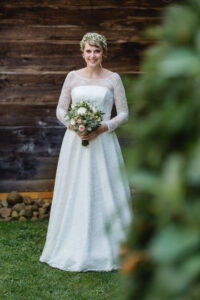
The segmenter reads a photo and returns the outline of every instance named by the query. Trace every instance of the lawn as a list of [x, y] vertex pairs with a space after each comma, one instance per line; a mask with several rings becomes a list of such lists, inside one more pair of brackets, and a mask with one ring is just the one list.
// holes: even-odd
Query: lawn
[[49, 266], [45, 263], [41, 263], [39, 259], [44, 245], [48, 222], [48, 220], [36, 221], [38, 222], [28, 221], [23, 221], [0, 222], [0, 300], [51, 300], [60, 300], [65, 299], [76, 300], [83, 299], [87, 300], [120, 299], [124, 299], [125, 289], [125, 281], [121, 274], [116, 270], [109, 272], [73, 272], [63, 271]]

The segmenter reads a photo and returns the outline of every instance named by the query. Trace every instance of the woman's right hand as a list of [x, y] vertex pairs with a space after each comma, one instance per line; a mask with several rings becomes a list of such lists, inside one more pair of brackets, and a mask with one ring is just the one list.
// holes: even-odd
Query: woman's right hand
[[68, 125], [68, 129], [73, 130], [74, 130], [75, 133], [79, 136], [81, 140], [86, 139], [87, 139], [87, 135], [85, 135], [85, 136], [78, 131], [75, 131], [70, 123]]
[[84, 135], [78, 131], [75, 133], [77, 133], [81, 140], [85, 140], [86, 139], [87, 141], [87, 134]]
[[73, 130], [72, 126], [69, 122], [68, 127], [68, 129]]

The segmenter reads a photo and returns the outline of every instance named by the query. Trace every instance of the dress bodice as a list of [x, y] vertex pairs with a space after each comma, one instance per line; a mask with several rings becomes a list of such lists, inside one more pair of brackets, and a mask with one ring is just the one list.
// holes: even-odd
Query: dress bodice
[[95, 85], [85, 85], [83, 86], [78, 86], [74, 88], [73, 89], [71, 93], [72, 101], [72, 103], [75, 103], [81, 101], [81, 100], [88, 101], [92, 104], [93, 104], [99, 109], [105, 113], [105, 115], [103, 115], [103, 121], [106, 121], [110, 119], [113, 103], [113, 93], [107, 88], [103, 86]]
[[[91, 103], [96, 105], [96, 107], [104, 112], [103, 120], [107, 125], [109, 131], [116, 129], [119, 125], [128, 119], [128, 108], [126, 96], [124, 87], [121, 79], [118, 73], [114, 72], [110, 75], [104, 78], [93, 79], [80, 76], [76, 71], [70, 71], [67, 75], [63, 84], [60, 96], [57, 107], [56, 114], [58, 119], [68, 128], [68, 121], [64, 117], [65, 114], [69, 107], [70, 103], [74, 103], [78, 102], [82, 100], [91, 102]], [[111, 119], [110, 120], [113, 104], [114, 102], [116, 106], [117, 116]]]

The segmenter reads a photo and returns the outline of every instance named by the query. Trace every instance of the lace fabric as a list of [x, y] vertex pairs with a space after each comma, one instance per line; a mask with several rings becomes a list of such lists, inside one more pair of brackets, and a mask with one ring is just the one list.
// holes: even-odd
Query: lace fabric
[[[108, 120], [103, 121], [105, 122], [108, 128], [108, 131], [112, 131], [119, 127], [123, 123], [128, 120], [128, 107], [126, 95], [124, 87], [120, 76], [118, 73], [114, 72], [110, 75], [104, 78], [93, 79], [80, 76], [76, 71], [70, 71], [67, 75], [64, 81], [56, 110], [56, 114], [57, 118], [62, 124], [68, 128], [69, 121], [67, 121], [64, 117], [69, 108], [70, 103], [73, 102], [72, 92], [75, 87], [82, 86], [92, 86], [90, 85], [100, 86], [104, 87], [112, 93], [113, 99], [113, 103], [115, 103], [117, 114], [116, 116]], [[112, 106], [108, 106], [106, 109], [110, 111], [105, 111], [109, 116], [111, 113]]]

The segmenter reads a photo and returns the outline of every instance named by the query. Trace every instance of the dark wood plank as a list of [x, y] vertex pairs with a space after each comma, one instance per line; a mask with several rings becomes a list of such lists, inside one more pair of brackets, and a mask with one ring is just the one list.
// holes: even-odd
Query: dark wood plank
[[21, 127], [17, 126], [9, 127], [10, 126], [5, 127], [1, 126], [0, 131], [1, 140], [3, 141], [2, 146], [0, 150], [0, 156], [3, 157], [8, 153], [12, 153], [17, 156], [21, 154], [26, 155], [34, 154], [34, 155], [43, 157], [50, 156], [56, 157], [59, 154], [61, 141], [63, 137], [65, 132], [67, 129], [58, 120], [58, 126], [35, 127], [33, 126], [25, 127], [21, 126]]
[[26, 154], [22, 153], [18, 154], [12, 153], [6, 154], [8, 155], [1, 156], [0, 173], [0, 180], [8, 180], [12, 179], [23, 180], [49, 179], [53, 179], [55, 176], [57, 164], [57, 157], [40, 157], [33, 154]]
[[[70, 56], [71, 59], [76, 57], [80, 57], [81, 55], [80, 47], [79, 42], [65, 41], [59, 42], [61, 41], [4, 41], [0, 41], [0, 55], [1, 59], [5, 57], [9, 57], [9, 58], [21, 56], [26, 56], [26, 59], [37, 56], [46, 56], [46, 64], [51, 64], [51, 58], [59, 56], [65, 57]], [[119, 40], [108, 45], [108, 57], [110, 57], [120, 53], [122, 54], [124, 50], [137, 52], [150, 45], [152, 43], [149, 41], [145, 41], [131, 42], [124, 40]]]
[[32, 88], [31, 87], [37, 86], [40, 88], [44, 85], [59, 85], [63, 82], [65, 74], [67, 74], [66, 70], [62, 72], [50, 72], [36, 73], [38, 74], [32, 73], [24, 73], [26, 72], [20, 73], [16, 72], [2, 73], [0, 75], [0, 88], [3, 88], [3, 86], [11, 87], [12, 88], [16, 86], [16, 85], [20, 85], [22, 89], [23, 88], [26, 87]]
[[1, 59], [6, 56], [10, 58], [17, 56], [27, 55], [27, 60], [29, 59], [28, 58], [40, 55], [44, 55], [44, 56], [48, 57], [48, 55], [51, 55], [47, 61], [46, 57], [46, 63], [51, 64], [51, 61], [52, 55], [62, 55], [65, 53], [74, 57], [79, 55], [80, 57], [80, 47], [77, 42], [67, 41], [58, 42], [60, 41], [35, 41], [37, 42], [26, 40], [28, 41], [0, 41], [0, 55]]
[[[21, 75], [25, 74], [30, 75], [39, 75], [41, 78], [44, 73], [52, 72], [53, 74], [57, 69], [62, 75], [66, 74], [70, 71], [85, 67], [85, 63], [83, 62], [82, 58], [72, 59], [70, 60], [66, 57], [61, 60], [64, 65], [60, 64], [59, 67], [50, 65], [45, 66], [39, 63], [38, 59], [29, 59], [29, 65], [20, 65], [20, 61], [16, 62], [16, 65], [10, 66], [5, 66], [1, 68], [2, 72], [1, 75], [17, 74]], [[139, 57], [135, 55], [136, 56], [130, 56], [126, 57], [118, 56], [117, 65], [116, 62], [116, 58], [114, 57], [108, 61], [102, 63], [103, 67], [108, 69], [114, 71], [122, 73], [139, 73]], [[13, 100], [8, 97], [7, 100], [9, 101]], [[37, 63], [34, 64], [34, 61], [37, 61]], [[30, 99], [30, 93], [28, 97]], [[52, 89], [54, 87], [51, 87], [51, 91]], [[48, 95], [45, 95], [45, 99], [46, 97]], [[50, 98], [52, 98], [50, 94]]]
[[127, 7], [136, 6], [142, 6], [146, 7], [159, 6], [163, 7], [170, 3], [175, 3], [180, 1], [170, 0], [126, 0], [120, 1], [112, 0], [108, 1], [104, 0], [98, 0], [98, 2], [93, 1], [89, 0], [76, 0], [78, 1], [70, 0], [59, 0], [55, 1], [49, 0], [40, 1], [36, 0], [1, 0], [1, 5], [9, 7], [14, 6], [21, 6], [42, 7], [49, 7], [47, 6], [54, 7], [73, 6], [78, 7], [82, 6], [97, 7], [102, 7], [100, 6], [107, 7], [115, 6], [113, 7], [129, 6]]
[[[56, 109], [57, 103], [47, 104], [32, 104], [22, 103], [18, 104], [10, 103], [12, 104], [5, 103], [0, 105], [0, 126], [32, 126], [41, 128], [42, 127], [48, 127], [57, 126], [61, 125], [59, 121], [56, 117]], [[57, 133], [57, 128], [53, 130]], [[4, 135], [6, 134], [8, 133], [4, 133]]]
[[144, 8], [139, 6], [130, 8], [131, 7], [103, 7], [91, 9], [91, 7], [58, 7], [60, 6], [54, 7], [36, 7], [32, 6], [28, 7], [24, 6], [18, 6], [14, 7], [1, 7], [1, 15], [0, 24], [17, 24], [30, 25], [34, 24], [41, 25], [75, 25], [79, 24], [81, 26], [99, 26], [99, 24], [105, 28], [110, 28], [108, 27], [117, 25], [126, 26], [133, 26], [137, 22], [145, 22], [145, 20], [152, 20], [160, 18], [161, 13], [162, 9], [158, 7], [148, 7]]
[[[0, 80], [0, 84], [2, 87], [0, 90], [0, 103], [14, 103], [12, 102], [19, 103], [40, 103], [54, 103], [58, 101], [58, 98], [61, 91], [61, 87], [65, 76], [63, 76], [63, 80], [58, 84], [48, 84], [48, 82], [44, 83], [42, 82], [37, 84], [33, 82], [30, 81], [30, 83], [26, 85], [25, 83], [19, 84], [16, 83], [12, 85], [13, 84], [5, 84], [3, 83], [7, 80], [6, 79], [2, 80]], [[26, 76], [31, 79], [34, 76], [30, 74]], [[41, 78], [43, 76], [41, 75], [37, 77]], [[20, 77], [20, 75], [19, 75], [15, 77]], [[9, 73], [7, 77], [10, 75]]]
[[[51, 59], [59, 55], [63, 57], [68, 56], [72, 59], [73, 58], [80, 57], [81, 53], [80, 49], [79, 42], [64, 41], [63, 40], [61, 44], [59, 41], [34, 41], [36, 42], [30, 41], [4, 41], [0, 43], [0, 58], [9, 57], [9, 58], [21, 56], [26, 56], [27, 61], [30, 57], [38, 56], [46, 56], [46, 60], [47, 60], [46, 64], [51, 64]], [[110, 43], [108, 46], [108, 57], [118, 54], [123, 54], [122, 50], [131, 51], [140, 51], [151, 43], [149, 41], [139, 42], [135, 42], [137, 43], [122, 40], [115, 43]]]
[[[3, 60], [3, 65], [5, 65], [1, 67], [1, 73], [2, 75], [11, 73], [20, 75], [25, 74], [29, 75], [30, 74], [38, 74], [41, 78], [43, 73], [51, 73], [49, 72], [55, 73], [59, 72], [61, 74], [65, 74], [70, 71], [85, 67], [85, 63], [81, 57], [77, 58], [70, 58], [66, 56], [65, 57], [53, 58], [51, 60], [52, 65], [45, 64], [46, 57], [25, 58], [21, 58], [17, 57], [13, 60], [5, 58]], [[106, 62], [106, 60], [102, 63], [103, 67], [117, 72], [124, 73], [139, 73], [139, 58], [138, 56], [142, 54], [142, 50], [140, 53], [133, 55], [129, 55], [123, 58], [121, 53], [114, 55], [114, 57], [110, 57]], [[118, 58], [116, 61], [116, 56]]]
[[16, 180], [11, 179], [13, 180], [1, 180], [0, 183], [0, 192], [3, 193], [7, 193], [13, 190], [15, 190], [19, 192], [28, 192], [33, 191], [31, 192], [48, 191], [53, 191], [55, 179], [51, 179], [35, 180], [22, 180], [14, 179]]
[[[5, 73], [0, 74], [0, 103], [3, 104], [16, 103], [27, 104], [30, 102], [36, 104], [45, 103], [46, 106], [49, 103], [57, 103], [61, 90], [62, 85], [66, 76], [68, 72], [64, 70], [61, 75], [57, 72], [50, 73], [46, 72], [37, 74], [31, 72], [27, 74], [23, 71], [22, 73], [11, 72]], [[2, 106], [2, 114], [5, 114], [6, 112]], [[12, 112], [8, 107], [10, 113]]]
[[[6, 40], [30, 40], [34, 41], [39, 40], [59, 40], [80, 41], [83, 35], [88, 31], [92, 31], [104, 34], [108, 41], [108, 45], [111, 42], [121, 40], [125, 40], [130, 42], [134, 42], [138, 41], [143, 40], [142, 33], [145, 28], [150, 25], [152, 26], [160, 23], [160, 18], [152, 20], [146, 19], [145, 18], [145, 22], [136, 22], [131, 26], [121, 26], [117, 24], [112, 28], [105, 28], [99, 24], [96, 28], [93, 24], [91, 28], [87, 26], [80, 26], [77, 24], [72, 26], [68, 25], [61, 25], [63, 26], [55, 25], [28, 25], [26, 26], [18, 24], [1, 24], [0, 29], [1, 41]], [[120, 35], [123, 31], [123, 37]]]
[[[10, 42], [0, 44], [1, 70], [1, 72], [21, 72], [25, 71], [29, 73], [33, 72], [56, 71], [67, 71], [80, 68], [86, 65], [82, 57], [78, 44], [72, 44], [44, 43], [40, 42], [34, 43], [27, 43], [23, 41], [18, 43]], [[140, 58], [145, 49], [152, 44], [151, 42], [139, 43], [124, 42], [122, 43], [113, 43], [110, 47], [107, 57], [103, 61], [104, 67], [108, 68], [114, 71], [118, 70], [120, 72], [134, 72], [139, 71], [138, 67]], [[122, 54], [126, 52], [126, 56]]]

